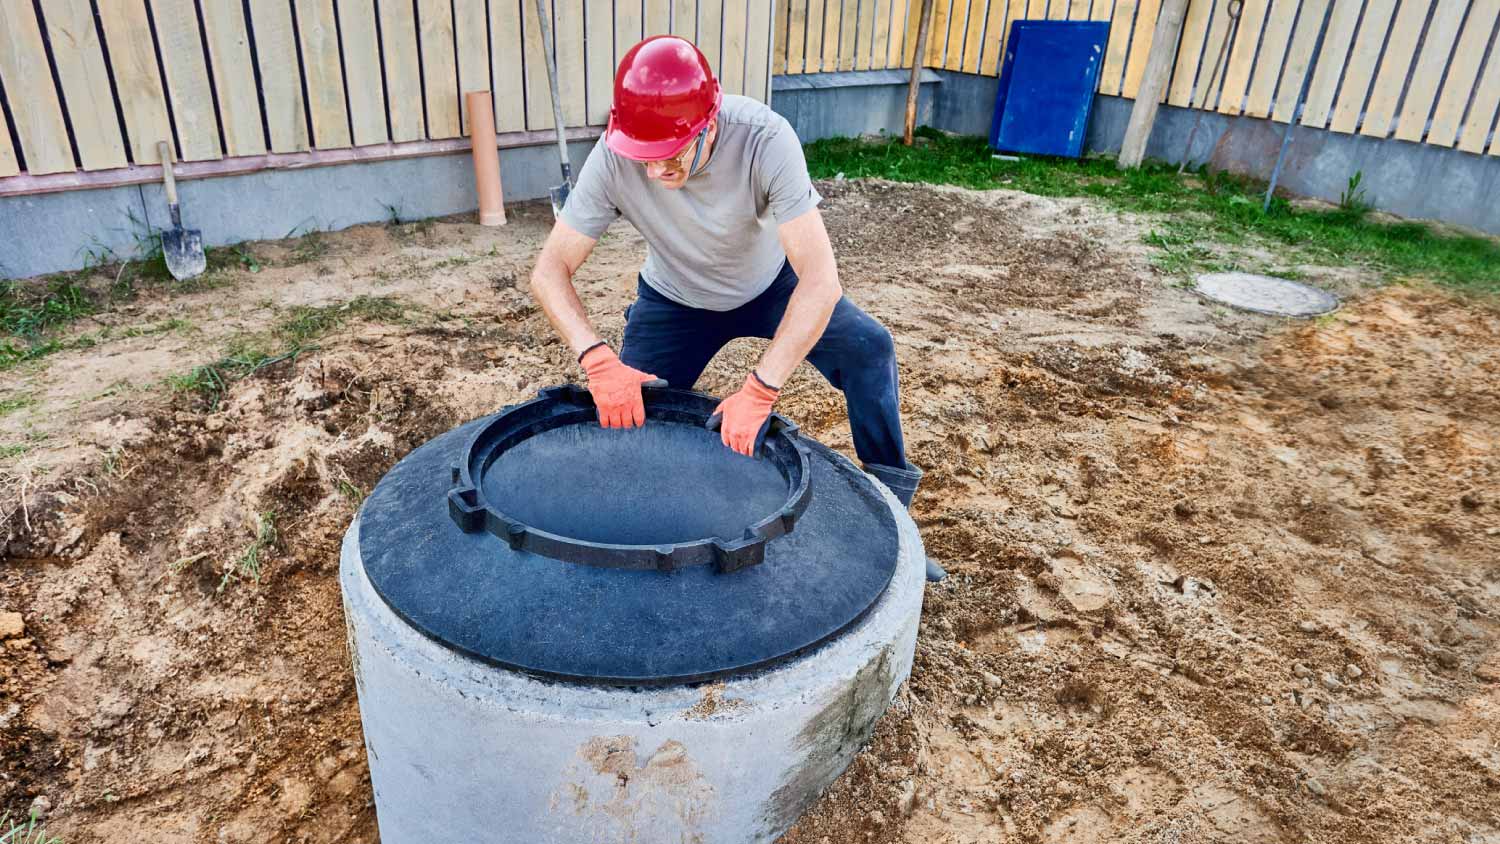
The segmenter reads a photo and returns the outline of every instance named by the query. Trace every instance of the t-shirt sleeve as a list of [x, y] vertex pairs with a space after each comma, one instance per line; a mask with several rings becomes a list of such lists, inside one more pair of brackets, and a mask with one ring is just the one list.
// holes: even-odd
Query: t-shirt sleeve
[[601, 138], [589, 155], [570, 193], [562, 212], [562, 219], [567, 225], [589, 237], [597, 240], [621, 213], [611, 196], [612, 178], [608, 151]]
[[800, 142], [790, 124], [782, 118], [771, 131], [760, 151], [757, 172], [761, 189], [766, 192], [771, 210], [778, 223], [785, 223], [800, 216], [818, 205], [823, 199], [813, 186]]

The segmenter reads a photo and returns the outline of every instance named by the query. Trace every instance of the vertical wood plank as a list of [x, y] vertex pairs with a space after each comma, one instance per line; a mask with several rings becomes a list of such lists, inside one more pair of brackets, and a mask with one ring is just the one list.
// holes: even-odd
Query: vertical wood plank
[[503, 132], [521, 131], [526, 129], [525, 91], [525, 75], [523, 71], [523, 43], [521, 25], [520, 0], [490, 0], [490, 20], [492, 68], [492, 83], [496, 117], [497, 130]]
[[697, 34], [697, 0], [671, 0], [673, 10], [672, 33], [696, 42]]
[[[1227, 14], [1216, 13], [1211, 23], [1209, 33], [1206, 39], [1205, 50], [1199, 69], [1199, 78], [1192, 102], [1199, 108], [1212, 110], [1217, 108], [1217, 97], [1228, 68], [1228, 54], [1225, 50], [1225, 43], [1237, 30]], [[1224, 53], [1224, 61], [1218, 62], [1218, 56]], [[1220, 63], [1216, 72], [1213, 66], [1215, 62]]]
[[745, 94], [746, 29], [749, 0], [725, 0], [723, 7], [723, 45], [722, 49], [720, 79], [726, 93]]
[[924, 66], [939, 68], [944, 66], [948, 33], [951, 5], [960, 0], [933, 0], [933, 5], [928, 33], [928, 42], [925, 46], [925, 55]]
[[1442, 91], [1427, 139], [1427, 143], [1450, 148], [1455, 143], [1464, 111], [1474, 91], [1485, 49], [1500, 13], [1500, 3], [1476, 2], [1471, 8], [1464, 30], [1453, 56], [1453, 63]]
[[312, 132], [315, 146], [321, 148], [349, 147], [351, 142], [346, 111], [332, 0], [294, 0], [294, 4], [312, 123]]
[[896, 0], [883, 0], [879, 5], [879, 12], [874, 19], [874, 42], [870, 50], [870, 67], [877, 70], [891, 66], [891, 37], [894, 33]]
[[671, 33], [671, 0], [644, 0], [643, 7], [643, 37]]
[[1003, 41], [1007, 26], [1007, 0], [990, 0], [985, 28], [982, 51], [982, 58], [979, 71], [982, 75], [997, 76], [1002, 54]]
[[589, 125], [603, 125], [607, 123], [612, 96], [613, 80], [615, 68], [614, 54], [612, 6], [611, 0], [587, 0], [585, 41], [586, 45], [586, 96]]
[[[526, 128], [533, 131], [538, 130], [553, 129], [555, 125], [545, 60], [543, 41], [534, 0], [524, 0], [521, 4], [522, 28], [525, 54]], [[547, 7], [550, 13], [551, 5], [550, 0]]]
[[267, 151], [243, 5], [239, 0], [200, 0], [214, 86], [217, 93], [226, 151], [229, 156], [259, 155]]
[[1357, 125], [1369, 91], [1375, 68], [1395, 6], [1395, 0], [1368, 0], [1356, 39], [1346, 68], [1343, 82], [1340, 86], [1330, 128], [1341, 133], [1352, 133]]
[[903, 47], [903, 40], [905, 31], [908, 5], [907, 0], [892, 0], [889, 12], [888, 25], [887, 48], [884, 56], [877, 55], [875, 60], [878, 66], [884, 68], [900, 67]]
[[789, 10], [784, 2], [772, 2], [774, 18], [773, 23], [774, 27], [772, 47], [774, 53], [772, 68], [772, 72], [778, 74], [785, 74], [789, 65], [787, 51], [789, 32]]
[[[119, 106], [125, 121], [131, 160], [137, 164], [159, 164], [157, 142], [172, 139], [172, 130], [166, 107], [166, 96], [156, 60], [149, 23], [143, 0], [117, 0], [99, 4], [100, 20], [116, 83]], [[303, 149], [306, 145], [305, 130], [302, 135]], [[294, 76], [296, 55], [292, 54]], [[300, 109], [300, 82], [298, 100]]]
[[959, 69], [968, 73], [978, 73], [980, 69], [981, 55], [984, 43], [986, 5], [985, 0], [970, 0], [968, 7], [968, 19], [965, 29], [965, 39], [961, 64]]
[[1219, 113], [1234, 114], [1241, 113], [1268, 5], [1268, 0], [1246, 0], [1235, 39], [1228, 60], [1228, 66], [1224, 76], [1218, 107]]
[[1212, 11], [1217, 0], [1191, 0], [1188, 8], [1179, 42], [1174, 73], [1168, 88], [1167, 103], [1178, 106], [1186, 106], [1192, 99], [1192, 94], [1201, 62], [1211, 68], [1215, 55], [1206, 54], [1204, 46]]
[[84, 170], [116, 168], [127, 164], [123, 139], [120, 132], [102, 49], [88, 0], [54, 0], [44, 8], [44, 24], [51, 47], [68, 115], [73, 127], [81, 164]]
[[[723, 23], [723, 11], [721, 3], [716, 0], [699, 0], [698, 11], [698, 28], [699, 36], [698, 47], [712, 67], [718, 68], [722, 51]], [[621, 54], [617, 50], [617, 57]]]
[[858, 28], [853, 69], [858, 70], [866, 70], [870, 68], [876, 22], [880, 15], [880, 0], [862, 0], [858, 4]]
[[1026, 19], [1031, 20], [1042, 20], [1046, 19], [1046, 13], [1048, 4], [1048, 0], [1029, 0], [1026, 12]]
[[1067, 19], [1077, 21], [1088, 20], [1091, 8], [1091, 4], [1090, 0], [1070, 0], [1067, 15]]
[[18, 159], [11, 140], [8, 122], [3, 111], [0, 109], [0, 178], [16, 175], [20, 172]]
[[0, 0], [0, 81], [4, 82], [29, 174], [41, 174], [74, 171], [78, 166], [73, 158], [61, 105], [52, 79], [39, 24], [31, 3], [14, 0]]
[[[453, 0], [453, 23], [457, 50], [458, 100], [461, 132], [467, 136], [469, 130], [466, 96], [467, 92], [490, 89], [491, 79], [485, 0]], [[582, 27], [581, 0], [578, 0], [580, 7], [576, 16], [577, 26]], [[579, 97], [583, 96], [582, 87], [579, 87]]]
[[389, 118], [392, 140], [398, 142], [418, 140], [425, 137], [425, 128], [415, 13], [413, 3], [398, 0], [378, 0], [379, 15], [386, 84], [389, 97]]
[[1121, 95], [1133, 99], [1138, 94], [1154, 35], [1155, 26], [1159, 13], [1161, 0], [1140, 0], [1134, 34], [1128, 55]]
[[[1417, 142], [1426, 134], [1428, 117], [1433, 111], [1440, 81], [1448, 62], [1469, 2], [1465, 0], [1438, 0], [1437, 6], [1422, 42], [1421, 53], [1405, 96], [1395, 136], [1402, 140]], [[1456, 63], [1462, 59], [1454, 54], [1453, 59]], [[1473, 14], [1484, 14], [1476, 8]]]
[[[1386, 49], [1382, 58], [1360, 131], [1364, 135], [1383, 138], [1388, 135], [1398, 102], [1412, 67], [1417, 45], [1432, 4], [1431, 0], [1403, 0], [1399, 8]], [[1434, 19], [1434, 27], [1440, 22]]]
[[809, 10], [808, 0], [789, 0], [789, 19], [785, 44], [786, 62], [785, 74], [799, 74], [805, 72], [806, 63], [805, 59], [807, 18]]
[[1285, 60], [1285, 69], [1275, 95], [1275, 102], [1272, 119], [1281, 122], [1290, 122], [1312, 57], [1312, 52], [1319, 29], [1327, 12], [1329, 0], [1303, 0], [1300, 17]]
[[388, 140], [379, 48], [375, 25], [375, 12], [372, 0], [335, 0], [339, 18], [350, 119], [353, 129], [353, 141], [356, 146], [383, 143]]
[[1323, 47], [1316, 60], [1316, 65], [1304, 108], [1301, 124], [1321, 128], [1327, 124], [1337, 92], [1339, 82], [1355, 33], [1356, 26], [1364, 0], [1334, 0], [1334, 5]]
[[842, 0], [838, 70], [843, 71], [854, 70], [856, 50], [859, 45], [858, 38], [860, 4], [859, 0]]
[[[310, 149], [310, 139], [298, 62], [298, 48], [294, 34], [292, 15], [289, 5], [278, 0], [250, 0], [250, 24], [255, 34], [256, 54], [272, 152], [294, 152]], [[106, 25], [106, 36], [109, 40], [111, 58], [123, 96], [119, 48]], [[108, 22], [110, 15], [104, 9], [116, 6], [116, 2], [100, 3], [101, 18]], [[134, 147], [137, 133], [127, 114], [127, 127]], [[137, 154], [136, 162], [143, 161]]]
[[1068, 3], [1064, 0], [1051, 0], [1048, 4], [1046, 15], [1046, 19], [1051, 20], [1066, 20], [1068, 15]]
[[614, 0], [615, 55], [617, 63], [628, 50], [643, 39], [643, 26], [644, 22], [642, 0]]
[[908, 0], [907, 9], [907, 17], [903, 34], [899, 66], [903, 68], [909, 68], [913, 66], [922, 49], [916, 42], [920, 23], [922, 0]]
[[771, 15], [773, 3], [752, 3], [748, 5], [749, 17], [747, 23], [744, 91], [746, 95], [762, 102], [769, 102], [769, 71], [773, 21]]
[[584, 41], [583, 0], [554, 0], [556, 29], [554, 34], [556, 59], [565, 126], [584, 126], [587, 122], [585, 50]]
[[821, 72], [821, 67], [823, 23], [826, 13], [824, 0], [808, 0], [807, 22], [805, 34], [804, 59], [804, 72], [809, 73]]
[[825, 0], [823, 24], [821, 67], [821, 72], [832, 72], [837, 70], [840, 44], [842, 5], [843, 0]]
[[180, 148], [180, 155], [185, 160], [214, 160], [222, 157], [217, 121], [214, 110], [213, 96], [195, 7], [192, 0], [151, 0], [154, 21]]
[[[1500, 58], [1492, 54], [1486, 63], [1479, 83], [1476, 89], [1458, 143], [1458, 149], [1476, 154], [1483, 151], [1483, 147], [1500, 106]], [[1491, 153], [1495, 152], [1492, 144]]]
[[[1300, 0], [1272, 0], [1271, 8], [1263, 31], [1260, 50], [1255, 57], [1245, 114], [1256, 117], [1266, 117], [1270, 112], [1271, 100], [1279, 78], [1287, 66], [1287, 49]], [[1314, 5], [1317, 0], [1309, 0], [1308, 6]]]
[[1122, 87], [1129, 43], [1136, 14], [1137, 0], [1116, 0], [1103, 62], [1101, 69], [1099, 87], [1099, 93], [1110, 95], [1118, 95]]
[[417, 0], [417, 12], [420, 50], [423, 69], [424, 97], [426, 108], [428, 137], [432, 139], [454, 138], [460, 135], [460, 96], [457, 86], [457, 70], [451, 2], [447, 0]]

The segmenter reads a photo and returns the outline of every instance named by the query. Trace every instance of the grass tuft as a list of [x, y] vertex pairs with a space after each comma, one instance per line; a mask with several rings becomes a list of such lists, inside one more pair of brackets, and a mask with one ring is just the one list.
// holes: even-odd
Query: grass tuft
[[25, 823], [12, 819], [9, 812], [0, 815], [0, 844], [62, 844], [62, 839], [48, 834], [45, 827], [34, 813], [29, 815]]
[[166, 384], [175, 392], [197, 394], [211, 411], [217, 409], [230, 384], [268, 367], [316, 349], [315, 341], [353, 320], [392, 323], [403, 323], [412, 311], [410, 306], [398, 300], [386, 297], [361, 296], [339, 304], [323, 306], [297, 306], [266, 333], [241, 336], [229, 344], [223, 357], [215, 361], [195, 367], [187, 373], [166, 377]]
[[1360, 175], [1351, 178], [1343, 207], [1326, 210], [1294, 207], [1283, 198], [1274, 198], [1269, 213], [1260, 210], [1265, 183], [1206, 169], [1190, 176], [1179, 176], [1173, 167], [1153, 161], [1133, 170], [1119, 171], [1112, 158], [1067, 159], [1026, 157], [1019, 161], [994, 160], [983, 138], [951, 136], [923, 126], [918, 146], [906, 147], [899, 139], [879, 140], [832, 138], [806, 145], [806, 155], [813, 178], [876, 177], [898, 181], [952, 184], [974, 189], [1008, 188], [1045, 196], [1093, 197], [1118, 210], [1169, 217], [1158, 246], [1169, 251], [1158, 263], [1166, 273], [1187, 274], [1207, 269], [1214, 261], [1209, 251], [1182, 247], [1206, 241], [1232, 245], [1254, 243], [1273, 252], [1283, 264], [1362, 265], [1386, 280], [1417, 277], [1469, 292], [1500, 294], [1500, 242], [1486, 237], [1447, 234], [1421, 222], [1382, 222], [1367, 215]]
[[216, 591], [221, 594], [230, 582], [248, 579], [259, 585], [265, 553], [277, 542], [276, 514], [274, 511], [262, 511], [257, 518], [255, 538], [225, 570]]

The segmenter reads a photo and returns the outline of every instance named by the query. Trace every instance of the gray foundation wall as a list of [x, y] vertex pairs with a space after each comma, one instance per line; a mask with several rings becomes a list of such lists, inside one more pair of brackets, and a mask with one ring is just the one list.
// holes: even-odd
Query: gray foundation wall
[[[311, 230], [334, 230], [389, 218], [393, 210], [405, 219], [473, 212], [477, 206], [470, 156], [460, 154], [269, 171], [180, 182], [185, 226], [202, 229], [207, 246], [224, 245]], [[1289, 192], [1336, 201], [1354, 173], [1360, 171], [1367, 200], [1377, 207], [1407, 217], [1437, 219], [1500, 234], [1500, 158], [1394, 140], [1354, 136], [1299, 127], [1279, 183]], [[132, 256], [168, 216], [159, 184], [0, 198], [0, 277], [16, 278], [79, 268], [100, 255]], [[903, 130], [908, 71], [887, 70], [774, 77], [772, 107], [788, 118], [803, 140], [881, 133], [898, 134]], [[1162, 106], [1147, 152], [1150, 158], [1179, 162], [1195, 119], [1202, 121], [1188, 160], [1268, 180], [1285, 126], [1272, 121]], [[995, 78], [945, 71], [922, 71], [917, 122], [962, 134], [988, 135], [998, 82]], [[542, 198], [559, 179], [553, 146], [504, 148], [499, 155], [507, 202]], [[1090, 121], [1086, 150], [1112, 152], [1119, 150], [1132, 101], [1099, 95]], [[575, 141], [569, 147], [576, 172], [594, 141]]]
[[[357, 224], [390, 219], [393, 211], [405, 220], [477, 211], [477, 201], [471, 156], [464, 152], [437, 156], [264, 171], [240, 175], [178, 181], [184, 227], [201, 229], [206, 246], [221, 246], [249, 240], [272, 239], [313, 230], [338, 230]], [[149, 184], [0, 198], [0, 277], [18, 278], [76, 269], [104, 254], [134, 257], [153, 232], [168, 223], [168, 213], [161, 184]], [[501, 178], [506, 202], [542, 198], [561, 180], [555, 145], [500, 149]], [[570, 142], [569, 153], [576, 173], [595, 143], [591, 140]]]
[[[1298, 127], [1277, 185], [1294, 194], [1337, 202], [1352, 175], [1360, 171], [1366, 201], [1376, 207], [1409, 218], [1436, 219], [1500, 235], [1500, 156], [1479, 155], [1422, 144]], [[772, 105], [789, 120], [805, 140], [885, 131], [894, 134], [902, 132], [904, 112], [890, 109], [890, 101], [905, 98], [905, 81], [887, 82], [874, 76], [895, 71], [777, 77]], [[1286, 126], [1269, 120], [1162, 106], [1147, 149], [1147, 157], [1176, 163], [1182, 160], [1268, 181]], [[919, 121], [960, 134], [988, 136], [998, 84], [995, 78], [945, 71], [924, 71]], [[1097, 96], [1091, 116], [1086, 144], [1087, 152], [1118, 152], [1133, 101], [1113, 96]], [[1191, 150], [1184, 156], [1187, 139], [1200, 115], [1201, 121]], [[792, 79], [800, 80], [791, 97], [782, 92]]]

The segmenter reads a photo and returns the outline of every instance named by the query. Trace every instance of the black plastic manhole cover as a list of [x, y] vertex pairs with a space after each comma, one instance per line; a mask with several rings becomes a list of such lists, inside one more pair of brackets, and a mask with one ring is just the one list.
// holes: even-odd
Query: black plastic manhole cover
[[701, 394], [672, 389], [646, 390], [647, 425], [635, 430], [603, 430], [587, 391], [566, 386], [440, 436], [403, 459], [379, 483], [360, 512], [358, 541], [366, 575], [392, 610], [427, 636], [479, 660], [545, 677], [616, 685], [656, 685], [700, 681], [764, 668], [803, 653], [856, 623], [883, 593], [895, 571], [898, 541], [894, 517], [872, 482], [844, 458], [805, 437], [777, 416], [758, 460], [734, 454], [702, 425], [718, 400]]

